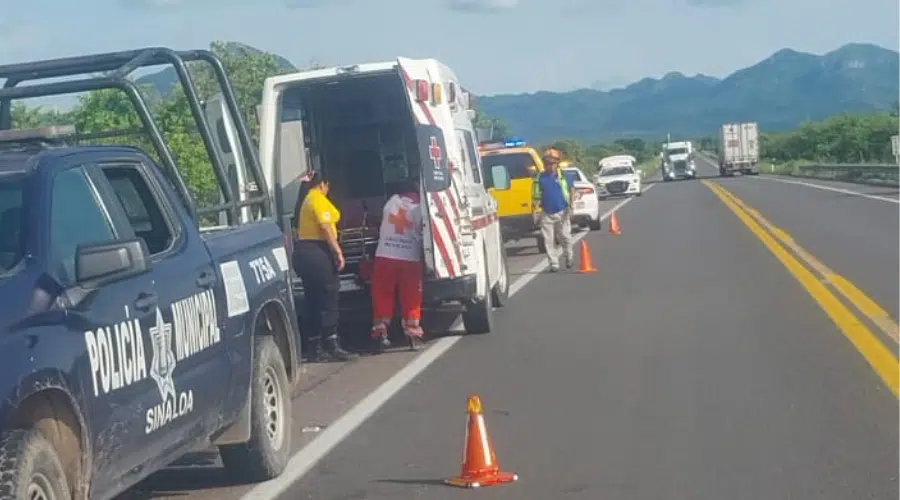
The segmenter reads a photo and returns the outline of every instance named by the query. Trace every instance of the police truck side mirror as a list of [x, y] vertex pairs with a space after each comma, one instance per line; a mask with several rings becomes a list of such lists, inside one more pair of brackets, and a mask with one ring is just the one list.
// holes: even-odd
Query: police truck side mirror
[[141, 274], [149, 270], [148, 251], [143, 240], [138, 238], [134, 239], [87, 245], [79, 245], [76, 250], [75, 261], [75, 268], [76, 280], [80, 285], [89, 284], [96, 286], [111, 282], [117, 281]]
[[511, 186], [511, 182], [508, 170], [504, 165], [495, 165], [491, 167], [491, 181], [492, 187], [496, 190], [508, 190]]

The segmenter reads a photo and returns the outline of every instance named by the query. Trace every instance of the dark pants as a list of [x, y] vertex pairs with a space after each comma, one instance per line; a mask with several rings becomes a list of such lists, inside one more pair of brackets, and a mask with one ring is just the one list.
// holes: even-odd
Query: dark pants
[[307, 326], [307, 341], [314, 344], [322, 339], [335, 339], [338, 333], [340, 280], [335, 259], [327, 243], [323, 241], [302, 240], [295, 242], [292, 259], [294, 267], [302, 281], [305, 307], [303, 318]]

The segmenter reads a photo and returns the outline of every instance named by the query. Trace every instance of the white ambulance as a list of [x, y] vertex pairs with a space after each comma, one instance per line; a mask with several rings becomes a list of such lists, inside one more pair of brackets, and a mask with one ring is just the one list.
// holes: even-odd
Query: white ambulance
[[509, 189], [509, 174], [503, 166], [494, 167], [482, 175], [469, 97], [450, 68], [436, 60], [399, 58], [395, 61], [311, 70], [266, 79], [260, 109], [260, 161], [283, 229], [290, 230], [301, 177], [311, 170], [322, 172], [331, 185], [329, 196], [342, 213], [338, 231], [347, 264], [342, 277], [342, 292], [366, 291], [369, 267], [377, 244], [383, 205], [390, 196], [391, 186], [412, 178], [420, 179], [424, 226], [424, 298], [426, 307], [446, 306], [449, 302], [462, 305], [464, 325], [468, 333], [486, 333], [492, 330], [492, 309], [506, 303], [510, 285], [506, 257], [498, 222], [496, 201], [485, 188]]

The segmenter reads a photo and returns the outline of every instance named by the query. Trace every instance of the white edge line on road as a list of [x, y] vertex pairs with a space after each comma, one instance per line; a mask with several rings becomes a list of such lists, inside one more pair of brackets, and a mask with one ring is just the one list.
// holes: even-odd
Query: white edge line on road
[[827, 191], [830, 191], [874, 200], [890, 202], [900, 204], [900, 199], [895, 199], [882, 196], [867, 194], [847, 189], [839, 188], [808, 182], [790, 179], [784, 179], [768, 176], [754, 177], [751, 178], [762, 180], [766, 180], [784, 183], [800, 185]]
[[[464, 337], [461, 336], [443, 337], [436, 341], [424, 351], [344, 414], [309, 443], [296, 452], [291, 458], [281, 476], [256, 486], [241, 497], [241, 500], [271, 500], [283, 493], [300, 479], [334, 448], [398, 392]], [[543, 257], [540, 262], [527, 271], [510, 286], [509, 296], [513, 296], [539, 275], [549, 264]], [[614, 212], [635, 198], [626, 198], [601, 215], [601, 220], [605, 220]], [[573, 243], [577, 243], [591, 231], [587, 231], [574, 236]], [[651, 184], [642, 189], [644, 193], [656, 185]]]

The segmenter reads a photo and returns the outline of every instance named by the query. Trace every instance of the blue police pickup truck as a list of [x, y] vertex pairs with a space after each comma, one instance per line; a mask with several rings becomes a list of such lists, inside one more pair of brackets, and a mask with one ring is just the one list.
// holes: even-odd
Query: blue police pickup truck
[[[285, 468], [290, 452], [291, 388], [299, 377], [297, 323], [282, 232], [272, 218], [268, 196], [236, 200], [222, 161], [214, 152], [202, 108], [190, 79], [184, 78], [185, 60], [209, 61], [217, 74], [255, 180], [265, 186], [249, 136], [220, 62], [207, 51], [177, 52], [166, 49], [147, 49], [0, 67], [0, 78], [6, 78], [7, 87], [0, 90], [0, 397], [0, 499], [92, 499], [113, 497], [190, 451], [216, 444], [229, 475], [253, 482], [273, 478]], [[201, 217], [144, 102], [121, 70], [118, 74], [69, 82], [16, 86], [25, 80], [163, 64], [170, 61], [179, 72], [222, 188], [224, 201], [207, 213], [225, 213], [226, 224], [201, 232]], [[32, 130], [9, 130], [11, 99], [63, 93], [73, 89], [120, 88], [133, 100], [160, 161], [136, 147], [84, 144], [85, 138], [64, 125]], [[241, 220], [246, 207], [260, 215], [256, 221]]]

